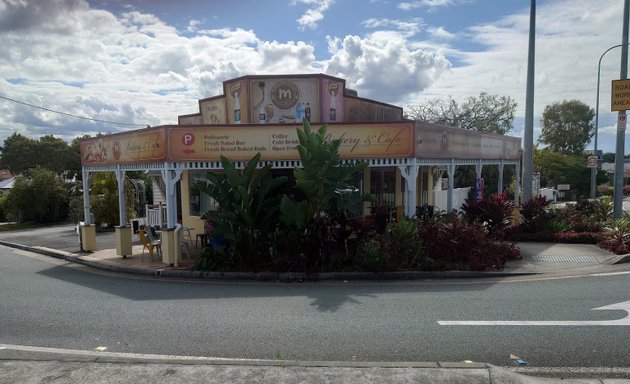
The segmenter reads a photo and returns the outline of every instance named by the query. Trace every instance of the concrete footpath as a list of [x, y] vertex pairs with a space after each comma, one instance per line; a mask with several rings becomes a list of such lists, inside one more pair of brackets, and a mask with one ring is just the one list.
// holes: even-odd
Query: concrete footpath
[[600, 383], [613, 384], [630, 383], [629, 379], [600, 379], [542, 378], [519, 374], [509, 369], [481, 363], [412, 363], [398, 362], [394, 363], [346, 362], [312, 362], [269, 360], [241, 360], [178, 356], [165, 356], [83, 351], [73, 351], [42, 348], [26, 348], [0, 344], [0, 383], [212, 383], [256, 383], [260, 384], [291, 383], [301, 384], [318, 383], [379, 383], [383, 384], [414, 383], [511, 384], [544, 383]]

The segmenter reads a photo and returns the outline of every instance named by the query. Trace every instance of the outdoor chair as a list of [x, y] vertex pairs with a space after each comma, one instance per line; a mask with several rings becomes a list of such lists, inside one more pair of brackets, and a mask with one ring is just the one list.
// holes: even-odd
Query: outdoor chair
[[[179, 231], [178, 232], [179, 241], [180, 245], [180, 249], [184, 251], [188, 259], [190, 259], [190, 255], [188, 249], [191, 242], [191, 241], [185, 238], [184, 233], [185, 230], [190, 230], [185, 228], [180, 224], [175, 225], [181, 230]], [[190, 239], [190, 235], [188, 235], [189, 239]]]
[[143, 262], [144, 256], [144, 250], [148, 250], [150, 257], [152, 263], [153, 261], [154, 249], [157, 249], [158, 256], [161, 256], [161, 244], [160, 240], [155, 240], [149, 231], [145, 231], [144, 229], [138, 229], [138, 235], [143, 245], [142, 255], [141, 258], [141, 262]]

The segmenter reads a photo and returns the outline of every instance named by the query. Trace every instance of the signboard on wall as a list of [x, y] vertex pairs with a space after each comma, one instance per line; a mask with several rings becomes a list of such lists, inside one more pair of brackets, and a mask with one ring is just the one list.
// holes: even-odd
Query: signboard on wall
[[245, 80], [238, 80], [230, 82], [224, 84], [224, 93], [226, 96], [226, 106], [227, 124], [235, 124], [248, 123], [249, 121], [247, 85]]
[[354, 98], [346, 97], [344, 101], [345, 112], [344, 121], [352, 122], [367, 121], [398, 121], [402, 120], [402, 108], [366, 101]]
[[166, 158], [166, 128], [152, 128], [132, 132], [108, 135], [82, 140], [80, 144], [81, 158], [81, 165], [103, 165], [137, 163], [145, 162], [164, 161]]
[[202, 115], [200, 114], [194, 114], [190, 115], [178, 116], [178, 124], [181, 125], [199, 125], [203, 124]]
[[217, 125], [226, 124], [226, 108], [225, 103], [226, 99], [225, 97], [216, 98], [203, 100], [200, 101], [200, 109], [202, 116], [202, 124]]
[[[218, 161], [221, 154], [233, 161], [249, 160], [259, 152], [263, 160], [299, 160], [297, 126], [283, 125], [264, 125], [266, 126], [196, 127], [168, 127], [168, 152], [170, 161]], [[377, 158], [396, 158], [413, 157], [413, 147], [414, 123], [402, 123], [342, 125], [328, 125], [328, 138], [341, 140], [339, 151], [340, 157], [346, 159]]]
[[301, 124], [303, 117], [313, 122], [321, 122], [321, 116], [319, 110], [319, 82], [317, 78], [261, 78], [249, 80], [249, 90], [251, 110], [251, 124], [292, 123], [296, 122]]
[[484, 133], [431, 123], [417, 123], [416, 130], [416, 157], [425, 159], [429, 158], [444, 159], [490, 159], [519, 160], [521, 155], [520, 151], [521, 145], [520, 138]]
[[322, 82], [322, 103], [321, 107], [322, 119], [323, 122], [329, 122], [342, 121], [345, 115], [344, 108], [344, 82], [326, 78]]

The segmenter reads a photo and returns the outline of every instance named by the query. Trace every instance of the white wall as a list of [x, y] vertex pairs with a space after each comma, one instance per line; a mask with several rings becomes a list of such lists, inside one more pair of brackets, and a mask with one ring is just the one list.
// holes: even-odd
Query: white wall
[[[453, 189], [453, 209], [460, 210], [470, 191], [472, 187], [467, 187], [465, 188], [459, 188]], [[434, 205], [438, 210], [442, 211], [446, 211], [447, 209], [448, 190], [433, 190], [434, 198]]]

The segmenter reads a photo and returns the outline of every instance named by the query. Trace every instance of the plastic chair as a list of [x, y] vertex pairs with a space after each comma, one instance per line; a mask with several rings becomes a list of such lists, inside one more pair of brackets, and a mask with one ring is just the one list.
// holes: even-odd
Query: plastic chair
[[144, 250], [148, 250], [150, 257], [152, 263], [153, 261], [154, 249], [157, 249], [158, 255], [161, 255], [161, 242], [158, 240], [154, 240], [152, 236], [149, 231], [145, 231], [144, 229], [138, 229], [138, 235], [143, 245], [142, 255], [141, 258], [142, 263], [144, 259]]

